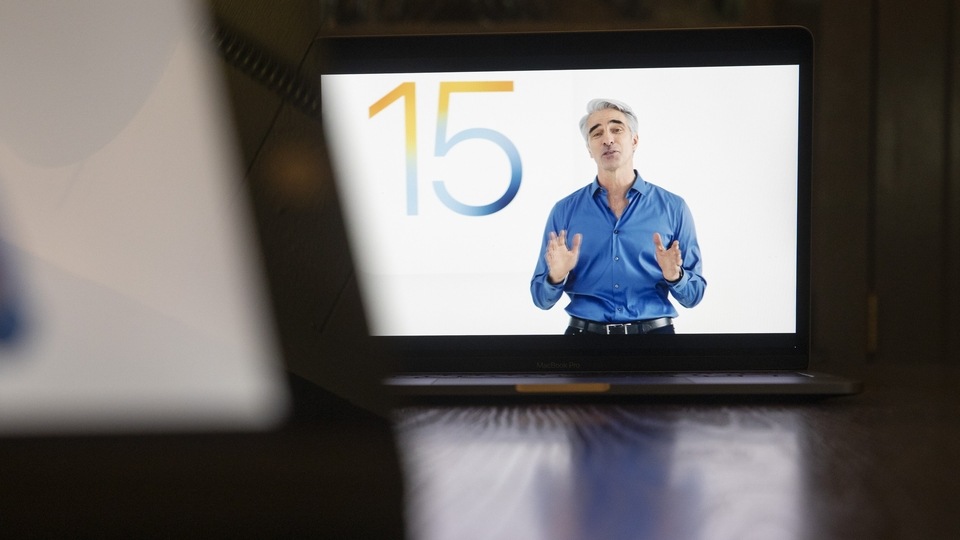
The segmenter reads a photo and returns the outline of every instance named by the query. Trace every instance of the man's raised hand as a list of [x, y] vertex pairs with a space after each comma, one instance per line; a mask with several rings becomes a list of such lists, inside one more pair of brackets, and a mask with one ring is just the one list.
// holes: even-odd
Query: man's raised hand
[[545, 260], [549, 270], [548, 280], [553, 284], [558, 284], [562, 282], [568, 274], [577, 264], [582, 238], [582, 234], [574, 234], [571, 247], [567, 247], [567, 230], [561, 230], [559, 234], [550, 231], [545, 254]]
[[676, 239], [668, 249], [663, 244], [662, 239], [659, 233], [654, 233], [653, 238], [656, 259], [666, 280], [672, 282], [679, 280], [681, 276], [682, 256], [678, 241]]

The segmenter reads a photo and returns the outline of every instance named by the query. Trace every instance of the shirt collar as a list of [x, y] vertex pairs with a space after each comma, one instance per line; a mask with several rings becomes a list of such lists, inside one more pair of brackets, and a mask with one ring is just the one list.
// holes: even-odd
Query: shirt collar
[[[629, 191], [630, 192], [642, 195], [646, 194], [649, 188], [649, 184], [641, 177], [636, 169], [634, 170], [635, 180]], [[592, 184], [592, 192], [594, 196], [603, 189], [599, 182], [598, 177], [595, 177]]]

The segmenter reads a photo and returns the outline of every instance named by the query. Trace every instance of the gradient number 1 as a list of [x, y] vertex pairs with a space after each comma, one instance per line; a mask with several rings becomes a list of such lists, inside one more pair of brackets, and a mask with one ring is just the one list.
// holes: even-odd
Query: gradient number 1
[[[492, 214], [506, 207], [519, 191], [522, 175], [521, 159], [515, 145], [500, 132], [485, 128], [469, 128], [447, 137], [447, 123], [450, 105], [450, 94], [460, 92], [513, 92], [513, 81], [483, 81], [479, 82], [440, 82], [435, 151], [435, 157], [443, 157], [456, 145], [466, 140], [475, 139], [488, 140], [502, 149], [510, 161], [511, 178], [506, 191], [494, 202], [483, 205], [470, 205], [455, 199], [449, 192], [442, 181], [434, 181], [433, 186], [437, 197], [451, 210], [464, 215], [479, 216]], [[370, 119], [396, 101], [404, 99], [407, 205], [407, 215], [416, 215], [418, 210], [417, 130], [416, 119], [416, 87], [414, 82], [404, 82], [369, 107]]]

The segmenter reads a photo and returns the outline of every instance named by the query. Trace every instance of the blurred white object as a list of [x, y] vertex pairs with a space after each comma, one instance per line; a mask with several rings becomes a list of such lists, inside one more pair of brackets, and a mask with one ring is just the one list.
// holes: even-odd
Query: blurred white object
[[207, 25], [193, 2], [104, 0], [73, 3], [5, 0], [0, 6], [0, 253], [6, 271], [0, 273], [0, 289], [12, 290], [20, 323], [13, 338], [0, 342], [0, 434], [265, 428], [275, 424], [286, 410], [287, 396], [264, 289], [253, 227], [216, 62], [203, 33]]

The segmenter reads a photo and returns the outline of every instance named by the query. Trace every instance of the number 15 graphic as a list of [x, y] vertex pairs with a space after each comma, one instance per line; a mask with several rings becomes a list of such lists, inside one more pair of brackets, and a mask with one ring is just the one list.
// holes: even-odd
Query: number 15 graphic
[[[455, 199], [448, 191], [443, 181], [433, 181], [435, 194], [448, 208], [463, 215], [478, 216], [493, 214], [507, 206], [518, 193], [522, 176], [522, 167], [519, 153], [515, 145], [503, 134], [495, 130], [484, 128], [469, 128], [447, 137], [447, 126], [451, 93], [478, 92], [513, 92], [513, 81], [484, 81], [480, 82], [440, 82], [436, 138], [434, 156], [443, 157], [456, 145], [466, 140], [475, 139], [487, 140], [501, 148], [509, 159], [511, 175], [507, 189], [497, 200], [485, 205], [470, 205]], [[417, 125], [416, 120], [416, 82], [403, 82], [369, 107], [369, 118], [373, 117], [396, 101], [404, 99], [407, 206], [407, 215], [418, 215]]]

